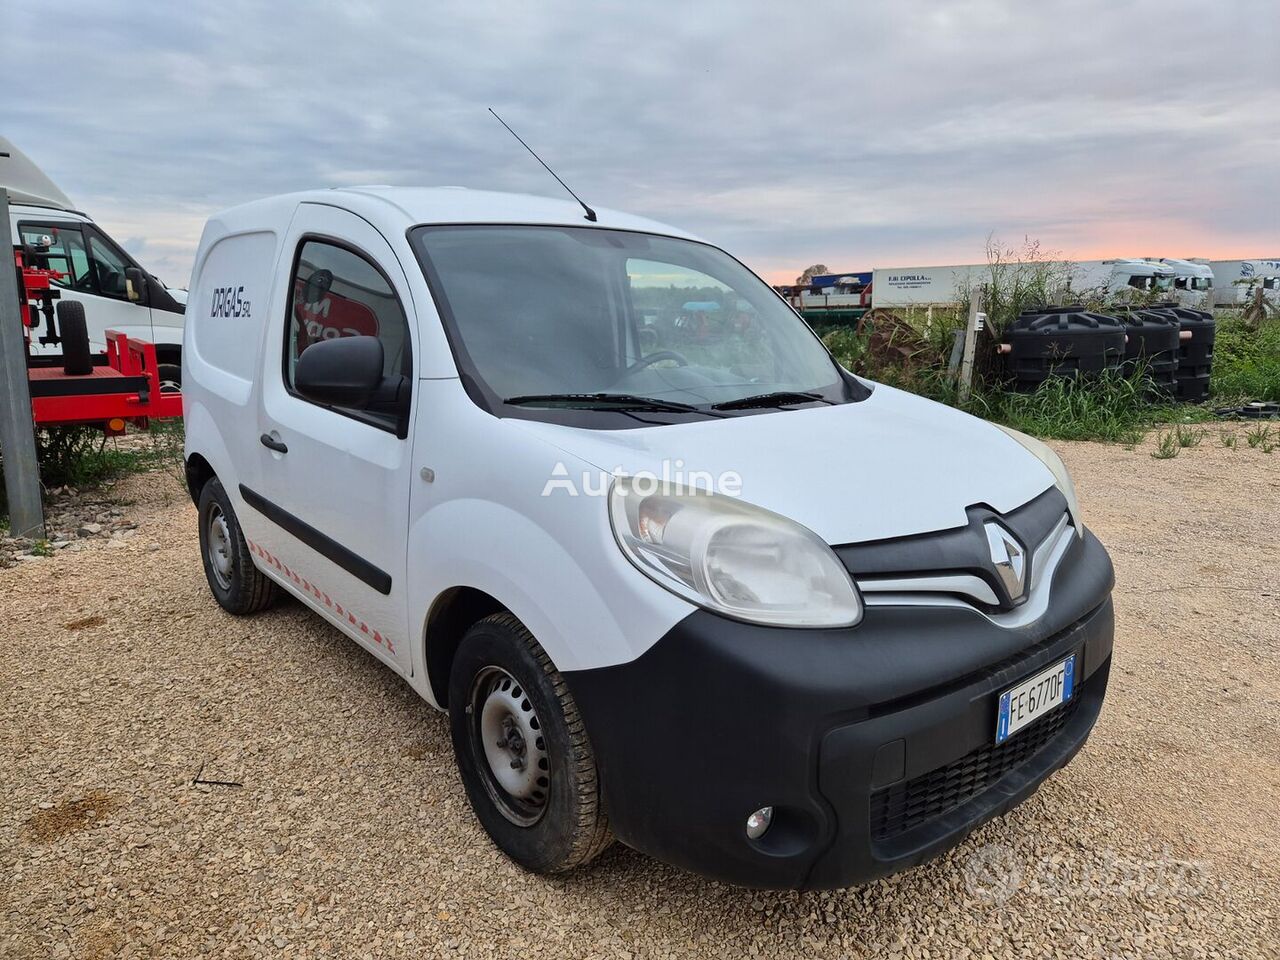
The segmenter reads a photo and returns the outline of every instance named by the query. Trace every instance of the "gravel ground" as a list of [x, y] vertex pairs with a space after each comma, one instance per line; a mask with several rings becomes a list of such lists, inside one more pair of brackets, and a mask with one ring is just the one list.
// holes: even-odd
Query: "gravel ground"
[[1135, 450], [1092, 444], [1059, 445], [1076, 477], [1086, 518], [1110, 549], [1117, 567], [1118, 641], [1108, 705], [1087, 748], [1029, 801], [934, 864], [859, 889], [830, 893], [760, 893], [707, 882], [616, 846], [592, 869], [554, 881], [526, 876], [495, 852], [471, 816], [453, 764], [445, 720], [342, 636], [291, 602], [249, 621], [230, 618], [209, 598], [196, 551], [193, 510], [166, 473], [147, 474], [117, 486], [136, 536], [86, 539], [81, 550], [0, 570], [0, 611], [5, 651], [0, 672], [0, 957], [224, 956], [785, 957], [1280, 957], [1280, 585], [1280, 458], [1244, 445], [1225, 449], [1214, 435], [1172, 460], [1153, 460], [1150, 440]]
[[85, 491], [63, 487], [46, 496], [45, 510], [46, 538], [40, 541], [25, 538], [16, 539], [0, 533], [0, 569], [22, 562], [38, 561], [53, 552], [66, 549], [75, 554], [85, 548], [84, 540], [93, 537], [128, 539], [136, 534], [136, 523], [126, 517], [128, 510], [113, 501], [110, 489]]

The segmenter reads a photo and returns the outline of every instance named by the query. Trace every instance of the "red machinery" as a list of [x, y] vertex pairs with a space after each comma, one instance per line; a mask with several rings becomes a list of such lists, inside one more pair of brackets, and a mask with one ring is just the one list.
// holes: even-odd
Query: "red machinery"
[[[28, 350], [28, 380], [34, 421], [37, 426], [84, 424], [101, 426], [108, 435], [123, 434], [129, 423], [146, 430], [151, 418], [181, 418], [182, 402], [181, 394], [161, 391], [154, 344], [130, 339], [121, 332], [107, 331], [107, 353], [90, 356], [81, 304], [65, 301], [55, 312], [54, 303], [61, 293], [52, 283], [65, 275], [50, 268], [40, 249], [14, 247], [24, 319], [24, 332]], [[37, 338], [41, 344], [62, 343], [63, 356], [32, 356], [29, 342], [43, 319], [47, 333]]]

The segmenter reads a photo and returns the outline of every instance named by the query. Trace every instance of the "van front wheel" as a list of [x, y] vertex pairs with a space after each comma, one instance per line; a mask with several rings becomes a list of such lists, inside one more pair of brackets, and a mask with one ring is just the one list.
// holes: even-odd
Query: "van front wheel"
[[466, 634], [456, 654], [450, 677], [449, 709], [454, 750], [468, 798], [486, 832], [503, 852], [524, 868], [537, 873], [561, 873], [587, 863], [609, 846], [612, 838], [602, 803], [598, 772], [586, 729], [565, 681], [532, 635], [514, 616], [502, 612], [480, 620]]
[[214, 476], [204, 484], [198, 502], [199, 536], [203, 565], [211, 591], [219, 604], [231, 614], [244, 615], [259, 611], [272, 603], [276, 595], [276, 585], [256, 568], [233, 508], [220, 481]]

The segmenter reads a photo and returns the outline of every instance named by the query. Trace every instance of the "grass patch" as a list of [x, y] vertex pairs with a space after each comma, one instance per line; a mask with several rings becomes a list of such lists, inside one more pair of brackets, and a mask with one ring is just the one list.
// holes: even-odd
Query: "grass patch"
[[[62, 487], [92, 487], [114, 478], [158, 467], [174, 470], [181, 475], [184, 432], [181, 420], [154, 422], [143, 442], [123, 445], [115, 439], [106, 437], [100, 429], [84, 426], [41, 429], [36, 432], [36, 446], [42, 486], [46, 490]], [[0, 457], [0, 530], [8, 531], [7, 500], [3, 479], [3, 459]]]
[[64, 486], [91, 486], [134, 469], [140, 456], [137, 451], [122, 449], [99, 430], [88, 427], [69, 427], [38, 430], [36, 437], [37, 451], [42, 483], [46, 489]]
[[858, 370], [862, 365], [867, 353], [869, 334], [859, 333], [852, 327], [840, 326], [829, 328], [824, 332], [815, 326], [815, 332], [819, 333], [824, 343], [838, 362], [848, 370]]
[[1156, 449], [1152, 451], [1151, 456], [1156, 459], [1169, 459], [1176, 458], [1182, 448], [1177, 436], [1171, 431], [1167, 431], [1161, 434], [1157, 442]]
[[1039, 437], [1066, 440], [1099, 440], [1132, 444], [1138, 442], [1154, 422], [1175, 417], [1175, 408], [1164, 408], [1150, 404], [1144, 397], [1146, 385], [1142, 379], [1107, 375], [1092, 381], [1057, 379], [1046, 380], [1034, 393], [1017, 393], [998, 391], [976, 392], [967, 405], [969, 412]]
[[1256, 448], [1263, 447], [1270, 442], [1272, 429], [1270, 424], [1260, 424], [1249, 429], [1246, 434], [1246, 438], [1248, 445], [1252, 448]]
[[1243, 402], [1251, 400], [1280, 401], [1280, 320], [1273, 318], [1252, 330], [1237, 312], [1220, 312], [1218, 316], [1210, 383], [1211, 393], [1215, 400]]
[[[136, 467], [137, 454], [132, 451], [119, 449], [113, 444], [109, 444], [102, 431], [87, 427], [64, 427], [37, 430], [35, 436], [37, 457], [42, 485], [46, 490], [63, 486], [93, 486]], [[7, 517], [7, 498], [4, 484], [0, 482], [0, 513]], [[3, 477], [4, 463], [0, 458], [0, 481]]]
[[[947, 367], [955, 331], [964, 327], [965, 312], [934, 310], [928, 317], [906, 310], [896, 320], [900, 328], [876, 335], [866, 326], [861, 333], [850, 327], [827, 328], [822, 340], [842, 365], [877, 382], [904, 389], [1042, 438], [1118, 442], [1131, 445], [1162, 424], [1176, 428], [1171, 435], [1180, 448], [1198, 445], [1207, 434], [1186, 426], [1216, 420], [1211, 406], [1180, 403], [1154, 394], [1141, 369], [1126, 377], [1115, 373], [1080, 381], [1062, 378], [1049, 379], [1033, 393], [1011, 392], [999, 378], [1000, 363], [978, 364], [988, 381], [976, 380], [971, 398], [961, 405], [956, 382]], [[1220, 318], [1213, 384], [1216, 398], [1267, 399], [1280, 389], [1280, 321], [1254, 331], [1230, 313]], [[1038, 290], [1035, 284], [1016, 292], [1022, 294]], [[978, 348], [991, 348], [994, 344], [980, 340]], [[883, 318], [875, 318], [872, 326], [886, 323]]]
[[1175, 428], [1174, 435], [1179, 447], [1186, 448], [1199, 446], [1206, 434], [1204, 430], [1194, 430], [1189, 428], [1185, 428], [1179, 423]]
[[1269, 454], [1280, 447], [1280, 432], [1273, 433], [1272, 424], [1261, 424], [1250, 429], [1245, 436], [1250, 447], [1262, 450], [1262, 452]]

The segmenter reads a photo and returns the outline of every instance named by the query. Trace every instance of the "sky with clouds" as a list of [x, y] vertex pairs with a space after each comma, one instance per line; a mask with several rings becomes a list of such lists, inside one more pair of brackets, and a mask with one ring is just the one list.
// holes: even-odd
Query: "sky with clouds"
[[726, 247], [775, 283], [818, 261], [840, 270], [980, 261], [988, 234], [1014, 245], [1029, 235], [1063, 256], [1275, 256], [1280, 254], [1280, 9], [1275, 0], [1081, 0], [1072, 3], [1007, 0], [796, 3], [583, 2], [221, 2], [213, 4], [65, 0], [55, 7], [7, 4], [0, 28], [4, 67], [0, 131], [40, 164], [77, 203], [169, 284], [184, 285], [204, 218], [214, 210], [275, 192], [349, 184], [450, 184], [555, 195], [558, 187], [484, 110], [496, 108], [587, 201], [672, 222]]

